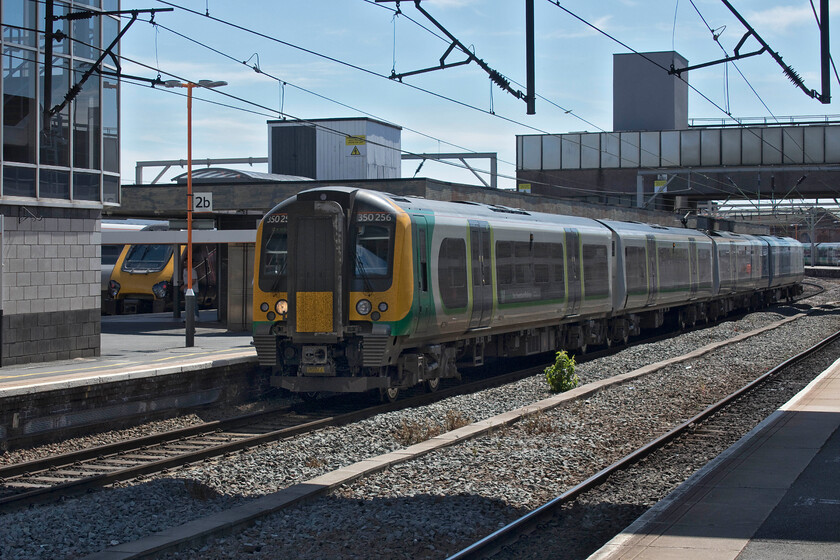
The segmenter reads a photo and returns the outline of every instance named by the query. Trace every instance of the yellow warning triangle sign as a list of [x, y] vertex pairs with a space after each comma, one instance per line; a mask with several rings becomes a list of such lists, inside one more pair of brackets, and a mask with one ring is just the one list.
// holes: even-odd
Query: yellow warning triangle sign
[[354, 156], [358, 156], [361, 155], [360, 150], [359, 152], [358, 147], [354, 146], [352, 151], [350, 155]]

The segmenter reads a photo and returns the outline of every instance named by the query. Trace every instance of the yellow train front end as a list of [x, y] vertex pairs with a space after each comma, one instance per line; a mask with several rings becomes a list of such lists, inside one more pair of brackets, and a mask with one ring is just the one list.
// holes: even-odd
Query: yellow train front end
[[256, 242], [253, 323], [253, 336], [260, 364], [273, 367], [272, 385], [299, 393], [334, 392], [358, 392], [388, 388], [393, 383], [399, 349], [392, 341], [409, 333], [413, 300], [411, 245], [411, 224], [408, 215], [385, 197], [351, 188], [330, 187], [305, 191], [277, 206], [263, 218], [258, 229]]
[[[125, 245], [113, 269], [108, 285], [108, 297], [117, 302], [124, 311], [163, 311], [171, 298], [172, 282], [175, 269], [174, 249], [171, 245], [160, 244], [148, 245]], [[130, 309], [133, 305], [137, 309]]]

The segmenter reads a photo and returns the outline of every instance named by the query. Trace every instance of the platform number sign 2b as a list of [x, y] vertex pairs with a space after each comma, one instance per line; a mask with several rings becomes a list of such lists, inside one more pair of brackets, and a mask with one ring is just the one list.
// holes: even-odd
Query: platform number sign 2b
[[212, 192], [207, 192], [205, 193], [193, 193], [193, 212], [213, 212], [212, 196]]

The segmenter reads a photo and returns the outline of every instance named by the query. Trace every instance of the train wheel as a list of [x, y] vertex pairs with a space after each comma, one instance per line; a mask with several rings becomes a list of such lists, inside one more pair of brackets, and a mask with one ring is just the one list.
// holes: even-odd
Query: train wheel
[[385, 402], [391, 403], [396, 401], [399, 395], [399, 391], [400, 391], [398, 387], [390, 387], [386, 388], [380, 389], [380, 401]]
[[433, 379], [429, 379], [424, 382], [425, 387], [427, 392], [435, 392], [439, 389], [440, 385], [440, 378], [435, 378]]

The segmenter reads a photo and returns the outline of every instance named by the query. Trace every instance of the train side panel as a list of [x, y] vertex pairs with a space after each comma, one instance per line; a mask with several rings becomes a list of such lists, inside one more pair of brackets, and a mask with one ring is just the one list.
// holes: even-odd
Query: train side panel
[[321, 187], [300, 193], [276, 206], [259, 224], [255, 262], [254, 339], [260, 363], [273, 366], [272, 384], [297, 392], [390, 390], [459, 375], [457, 367], [481, 365], [486, 357], [521, 356], [564, 348], [583, 351], [590, 345], [620, 343], [643, 328], [660, 326], [667, 316], [686, 326], [721, 316], [738, 307], [769, 303], [790, 295], [801, 272], [801, 248], [787, 242], [772, 242], [755, 237], [537, 213], [485, 204], [435, 201], [343, 187]]

